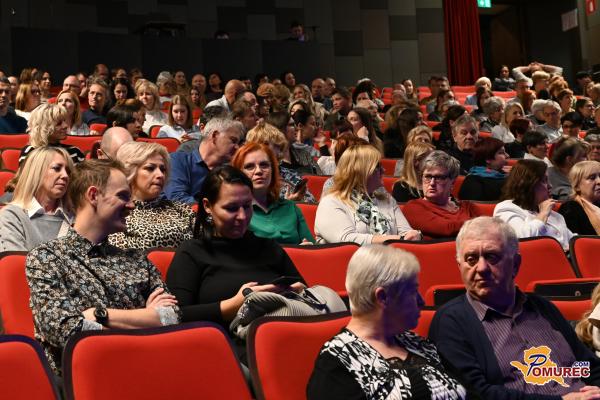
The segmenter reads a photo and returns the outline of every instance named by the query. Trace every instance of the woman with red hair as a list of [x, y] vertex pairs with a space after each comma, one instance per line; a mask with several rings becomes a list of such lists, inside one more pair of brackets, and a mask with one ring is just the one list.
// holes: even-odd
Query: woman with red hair
[[248, 142], [237, 151], [232, 160], [231, 165], [239, 169], [253, 182], [253, 214], [249, 228], [256, 236], [273, 239], [279, 243], [296, 244], [307, 242], [315, 242], [300, 210], [293, 202], [279, 197], [280, 187], [280, 179], [277, 159], [268, 145], [252, 142]]

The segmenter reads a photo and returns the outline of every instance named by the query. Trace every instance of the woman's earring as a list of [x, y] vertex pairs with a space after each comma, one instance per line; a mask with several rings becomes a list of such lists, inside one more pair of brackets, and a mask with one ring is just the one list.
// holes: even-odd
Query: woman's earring
[[207, 223], [210, 225], [213, 225], [214, 223], [214, 222], [213, 218], [211, 214], [207, 214], [206, 218], [205, 218]]

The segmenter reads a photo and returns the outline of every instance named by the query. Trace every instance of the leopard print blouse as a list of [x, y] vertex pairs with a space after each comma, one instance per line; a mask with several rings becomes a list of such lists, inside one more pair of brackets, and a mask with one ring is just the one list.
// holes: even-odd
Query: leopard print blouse
[[113, 234], [109, 236], [109, 243], [120, 248], [145, 250], [156, 247], [166, 247], [177, 248], [181, 242], [193, 238], [193, 229], [195, 218], [195, 214], [189, 205], [164, 199], [157, 199], [150, 201], [134, 201], [135, 208], [126, 219], [127, 226], [126, 231]]

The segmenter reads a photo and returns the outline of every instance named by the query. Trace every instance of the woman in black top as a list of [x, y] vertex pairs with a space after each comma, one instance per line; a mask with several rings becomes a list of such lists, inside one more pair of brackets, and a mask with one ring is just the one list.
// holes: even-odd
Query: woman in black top
[[487, 201], [497, 201], [500, 199], [502, 188], [506, 180], [506, 168], [508, 156], [505, 150], [505, 144], [501, 140], [489, 137], [485, 137], [480, 139], [476, 144], [473, 151], [473, 161], [474, 165], [469, 171], [459, 191], [459, 199], [464, 200]]
[[225, 326], [234, 318], [246, 295], [253, 291], [276, 291], [278, 287], [269, 283], [281, 276], [298, 276], [298, 282], [291, 285], [292, 289], [298, 290], [304, 287], [299, 274], [291, 260], [280, 246], [274, 240], [255, 237], [247, 228], [252, 216], [252, 183], [242, 172], [231, 166], [224, 166], [213, 169], [206, 178], [198, 200], [200, 204], [194, 232], [194, 239], [183, 242], [177, 250], [168, 272], [167, 279], [168, 286], [176, 297], [183, 314], [183, 321], [212, 321]]
[[573, 190], [573, 197], [561, 205], [558, 212], [564, 216], [568, 228], [574, 233], [582, 235], [600, 235], [600, 162], [594, 161], [583, 161], [574, 165], [569, 173], [569, 177]]

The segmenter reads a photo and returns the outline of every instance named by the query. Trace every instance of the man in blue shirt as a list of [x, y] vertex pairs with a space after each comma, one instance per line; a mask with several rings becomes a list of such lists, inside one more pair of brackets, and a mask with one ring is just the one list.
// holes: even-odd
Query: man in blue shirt
[[11, 88], [10, 81], [5, 77], [0, 77], [0, 134], [22, 134], [26, 132], [27, 126], [27, 121], [23, 118], [17, 115], [9, 106], [11, 94]]
[[213, 118], [206, 125], [202, 134], [202, 139], [199, 146], [191, 152], [173, 152], [170, 157], [171, 165], [171, 174], [163, 195], [170, 200], [183, 202], [191, 204], [196, 202], [195, 195], [200, 192], [205, 178], [210, 170], [218, 166], [228, 163], [239, 147], [242, 136], [243, 126], [240, 122], [225, 118]]

